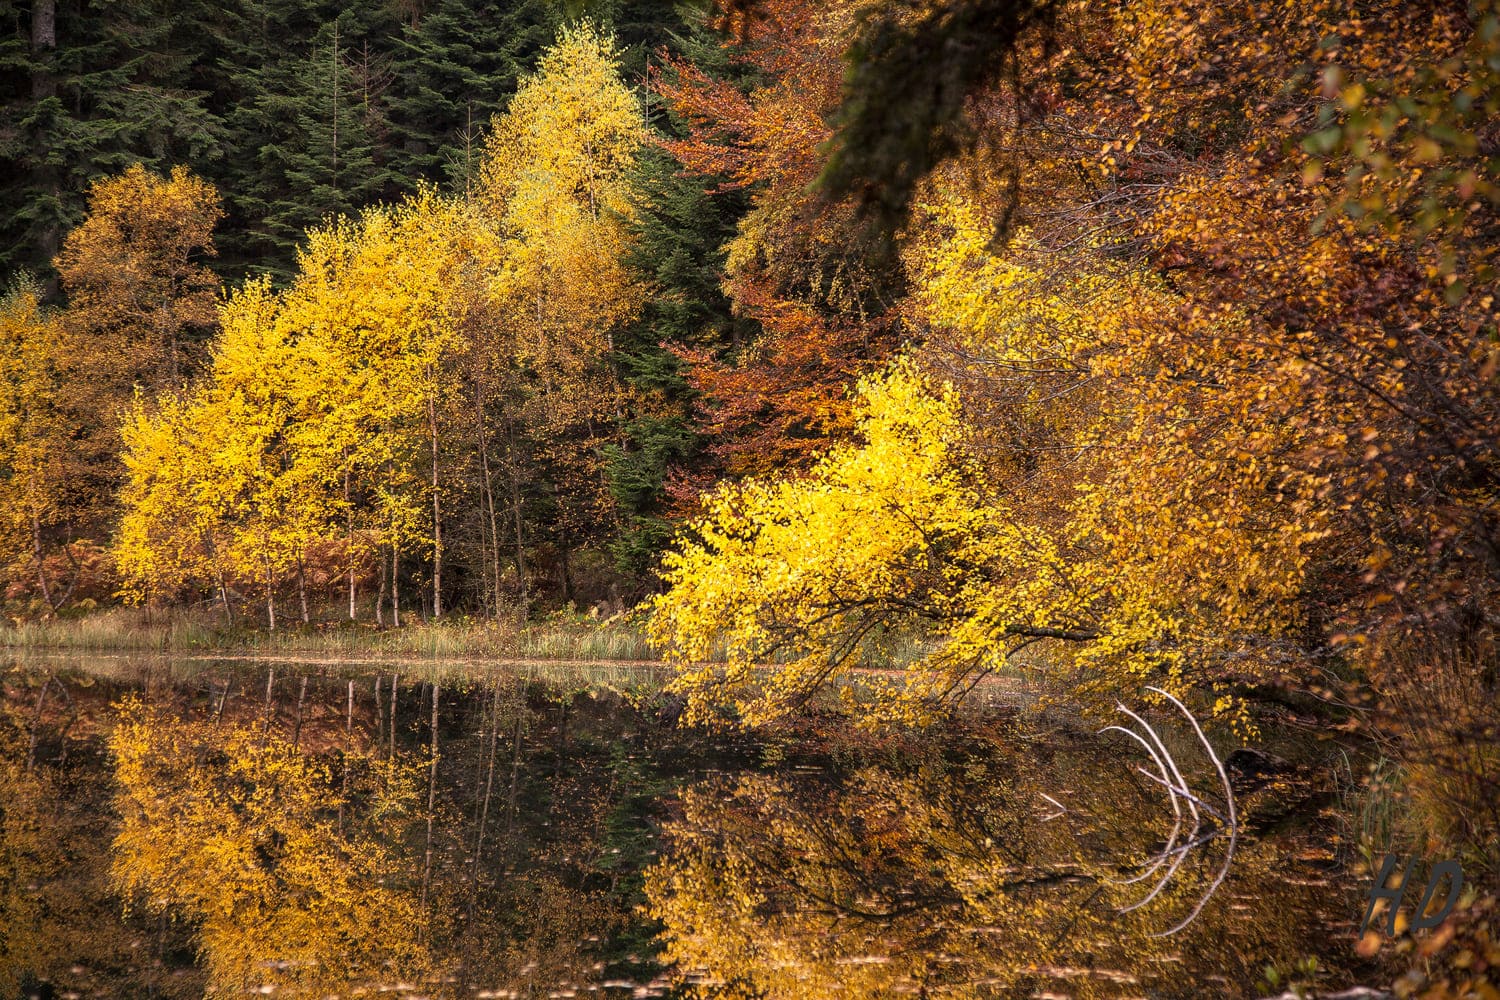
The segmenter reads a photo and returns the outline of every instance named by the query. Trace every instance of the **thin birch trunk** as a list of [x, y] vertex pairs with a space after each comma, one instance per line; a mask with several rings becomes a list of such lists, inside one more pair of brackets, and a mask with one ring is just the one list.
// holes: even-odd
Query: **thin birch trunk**
[[391, 571], [391, 598], [392, 620], [393, 627], [400, 628], [399, 601], [399, 549], [393, 541], [392, 546]]
[[378, 557], [378, 551], [376, 560], [379, 570], [379, 587], [375, 606], [376, 622], [378, 626], [384, 626], [384, 606], [386, 591], [386, 584], [387, 568], [384, 560]]
[[521, 617], [526, 617], [529, 595], [524, 555], [523, 526], [514, 437], [513, 423], [507, 423], [508, 444], [507, 453], [508, 476], [514, 522], [515, 555], [518, 577]]
[[44, 551], [39, 517], [33, 512], [32, 519], [34, 556], [37, 569], [37, 578], [42, 594], [49, 610], [46, 616], [50, 618], [56, 614], [58, 606], [53, 600], [45, 572]]
[[500, 610], [500, 541], [498, 533], [498, 523], [491, 472], [488, 459], [487, 436], [484, 413], [482, 384], [476, 379], [476, 413], [483, 488], [488, 515], [492, 546], [494, 593], [494, 613], [498, 620]]
[[438, 431], [435, 398], [430, 394], [427, 402], [429, 419], [431, 450], [431, 479], [433, 510], [433, 527], [434, 539], [432, 603], [434, 619], [440, 619], [443, 613], [442, 602], [442, 584], [443, 548], [439, 477], [439, 462]]
[[276, 627], [276, 619], [274, 597], [274, 581], [269, 554], [265, 557], [266, 583], [266, 597], [269, 627], [269, 631], [274, 631]]
[[[355, 546], [353, 510], [351, 499], [350, 472], [346, 467], [343, 478], [343, 491], [346, 508], [346, 531], [347, 535], [346, 554], [348, 561], [348, 616], [351, 621], [356, 620], [356, 609]], [[380, 614], [377, 603], [377, 619]], [[347, 463], [347, 451], [344, 459]]]

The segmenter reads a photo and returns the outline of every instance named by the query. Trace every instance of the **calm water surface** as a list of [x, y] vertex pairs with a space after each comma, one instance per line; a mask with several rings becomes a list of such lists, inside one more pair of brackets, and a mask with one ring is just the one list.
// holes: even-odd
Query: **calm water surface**
[[[1147, 874], [1176, 822], [1166, 795], [1136, 769], [1151, 762], [1131, 740], [992, 704], [934, 732], [871, 735], [813, 715], [770, 733], [717, 735], [681, 728], [650, 671], [576, 671], [315, 664], [101, 659], [9, 663], [0, 678], [0, 998], [273, 996], [548, 997], [1252, 997], [1266, 994], [1265, 967], [1317, 957], [1330, 986], [1358, 977], [1345, 963], [1360, 898], [1344, 872], [1326, 760], [1307, 750], [1274, 762], [1229, 757], [1240, 815], [1238, 846], [1223, 883], [1184, 931], [1160, 937], [1192, 911], [1224, 864], [1228, 838], [1206, 811], [1193, 846]], [[1151, 717], [1207, 811], [1219, 779], [1182, 718]], [[1174, 868], [1151, 902], [1124, 913]]]

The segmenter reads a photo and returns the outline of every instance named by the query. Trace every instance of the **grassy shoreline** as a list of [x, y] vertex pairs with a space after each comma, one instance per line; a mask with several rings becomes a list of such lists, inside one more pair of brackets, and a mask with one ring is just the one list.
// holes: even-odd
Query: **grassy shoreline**
[[46, 621], [33, 621], [0, 627], [0, 648], [15, 651], [214, 653], [262, 656], [284, 654], [385, 658], [628, 661], [653, 662], [658, 659], [638, 622], [624, 615], [601, 621], [581, 615], [555, 614], [542, 621], [525, 623], [459, 618], [433, 622], [417, 620], [396, 629], [365, 622], [292, 623], [274, 630], [226, 625], [219, 616], [195, 609], [146, 612], [138, 608], [114, 608]]

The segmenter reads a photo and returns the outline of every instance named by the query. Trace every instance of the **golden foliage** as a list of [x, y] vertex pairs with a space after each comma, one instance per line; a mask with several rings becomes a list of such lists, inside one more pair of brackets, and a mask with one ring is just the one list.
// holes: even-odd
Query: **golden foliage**
[[[212, 230], [222, 214], [216, 189], [180, 166], [163, 179], [136, 163], [119, 176], [96, 181], [89, 194], [89, 217], [68, 235], [56, 263], [69, 299], [68, 323], [93, 341], [90, 362], [105, 365], [117, 393], [139, 380], [156, 389], [175, 389], [193, 360], [188, 341], [193, 331], [214, 325], [219, 282], [199, 258], [214, 253]], [[99, 378], [78, 372], [85, 383]]]

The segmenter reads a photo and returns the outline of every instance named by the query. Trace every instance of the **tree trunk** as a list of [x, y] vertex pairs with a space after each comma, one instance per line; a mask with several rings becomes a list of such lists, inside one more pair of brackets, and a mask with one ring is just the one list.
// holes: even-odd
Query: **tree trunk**
[[514, 522], [515, 555], [518, 577], [519, 601], [519, 611], [522, 618], [526, 617], [529, 600], [529, 593], [524, 555], [523, 526], [514, 434], [514, 425], [511, 421], [507, 426], [507, 461], [509, 486]]
[[399, 605], [399, 549], [394, 541], [392, 545], [391, 570], [391, 599], [392, 621], [393, 627], [400, 628]]
[[[56, 0], [33, 0], [31, 7], [31, 96], [33, 108], [56, 96], [58, 88], [55, 67], [56, 33]], [[51, 153], [45, 136], [38, 134], [33, 152], [32, 169], [38, 188], [56, 197], [61, 191], [58, 172], [51, 164]], [[61, 232], [55, 224], [49, 224], [41, 234], [39, 249], [42, 259], [49, 260], [56, 256], [61, 244]], [[57, 279], [52, 277], [47, 283], [46, 291], [49, 297], [57, 291]]]
[[[476, 379], [476, 414], [478, 433], [478, 448], [481, 460], [482, 484], [488, 516], [492, 545], [491, 552], [492, 558], [494, 587], [493, 604], [495, 616], [498, 620], [500, 608], [500, 544], [492, 479], [488, 458], [487, 441], [481, 382]], [[518, 562], [518, 574], [520, 570]]]
[[33, 512], [32, 518], [34, 558], [36, 562], [38, 583], [45, 601], [49, 609], [46, 617], [53, 617], [57, 611], [57, 605], [53, 600], [45, 572], [43, 544], [39, 517]]
[[[32, 13], [31, 26], [31, 51], [34, 58], [53, 51], [56, 47], [56, 0], [34, 0], [31, 6]], [[32, 74], [33, 98], [39, 100], [54, 96], [56, 92], [56, 79], [49, 69], [38, 69], [34, 60]]]
[[[344, 474], [343, 491], [346, 508], [346, 530], [347, 534], [346, 557], [348, 561], [348, 614], [350, 622], [356, 619], [355, 545], [350, 484], [350, 471], [346, 468]], [[378, 603], [377, 605], [377, 620], [379, 616]]]
[[376, 552], [376, 561], [379, 572], [379, 587], [375, 604], [375, 610], [376, 622], [378, 626], [384, 626], [384, 607], [386, 591], [386, 582], [387, 570], [385, 562]]
[[212, 535], [205, 529], [202, 533], [202, 539], [205, 549], [213, 563], [219, 591], [223, 604], [223, 608], [227, 625], [232, 628], [234, 624], [234, 619], [232, 607], [227, 588], [227, 581], [222, 567], [219, 561], [216, 547], [213, 542]]
[[306, 624], [310, 622], [309, 608], [305, 580], [304, 560], [299, 552], [297, 559], [297, 583], [302, 624]]
[[268, 616], [269, 630], [274, 632], [276, 625], [276, 619], [274, 599], [274, 579], [268, 554], [265, 558], [266, 584], [266, 597]]
[[[56, 606], [60, 608], [66, 605], [80, 580], [83, 572], [82, 567], [71, 551], [71, 546], [75, 540], [71, 539], [62, 545], [62, 551], [72, 567], [73, 571], [72, 578], [62, 594], [56, 599]], [[151, 594], [149, 584], [146, 589], [148, 625]]]
[[436, 415], [435, 398], [430, 394], [427, 401], [431, 447], [431, 479], [433, 510], [434, 551], [433, 560], [433, 587], [432, 596], [433, 618], [440, 619], [443, 613], [442, 602], [442, 580], [443, 548], [438, 460], [439, 456], [437, 419]]

